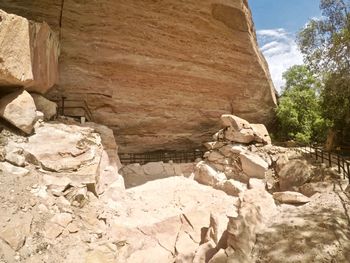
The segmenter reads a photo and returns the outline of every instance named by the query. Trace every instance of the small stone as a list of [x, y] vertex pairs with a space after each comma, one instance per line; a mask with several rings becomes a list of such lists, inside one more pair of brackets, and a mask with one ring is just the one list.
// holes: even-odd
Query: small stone
[[74, 220], [72, 223], [71, 223], [67, 226], [67, 230], [71, 233], [77, 233], [79, 230], [80, 229], [78, 225]]
[[38, 207], [39, 213], [47, 213], [48, 212], [48, 208], [43, 204], [39, 204]]
[[69, 213], [60, 213], [51, 218], [50, 222], [54, 223], [65, 228], [73, 219], [71, 214]]
[[51, 222], [47, 222], [45, 226], [45, 237], [49, 239], [54, 239], [59, 236], [63, 232], [64, 228], [56, 224]]

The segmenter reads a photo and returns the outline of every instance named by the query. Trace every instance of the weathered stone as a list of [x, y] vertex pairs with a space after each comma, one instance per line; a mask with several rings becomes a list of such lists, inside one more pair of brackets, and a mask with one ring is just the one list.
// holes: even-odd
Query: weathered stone
[[54, 215], [50, 220], [50, 222], [54, 223], [62, 227], [67, 227], [70, 222], [72, 222], [73, 219], [71, 214], [69, 213], [61, 213]]
[[261, 158], [257, 155], [244, 153], [241, 153], [240, 156], [243, 172], [249, 176], [250, 177], [264, 179], [265, 177], [265, 173], [267, 172], [268, 168], [268, 164]]
[[226, 194], [234, 196], [239, 196], [240, 193], [244, 192], [247, 188], [246, 184], [240, 182], [232, 179], [227, 180], [222, 182], [220, 182], [214, 187], [221, 190], [225, 192]]
[[268, 144], [270, 145], [271, 143], [271, 139], [269, 134], [267, 130], [265, 125], [263, 124], [250, 124], [251, 127], [253, 131], [255, 136], [254, 141], [261, 143]]
[[208, 157], [208, 160], [211, 162], [223, 164], [225, 164], [225, 156], [224, 156], [220, 153], [216, 151], [211, 151]]
[[[35, 122], [42, 121], [44, 121], [44, 113], [40, 111], [36, 111], [36, 118]], [[35, 127], [37, 125], [36, 123]]]
[[150, 175], [159, 175], [164, 174], [163, 162], [151, 162], [149, 163], [148, 163], [143, 166], [143, 171], [144, 169], [145, 174]]
[[61, 226], [51, 222], [47, 222], [45, 225], [45, 229], [44, 234], [46, 238], [50, 239], [54, 239], [61, 235], [64, 229], [65, 228]]
[[33, 98], [31, 97], [29, 93], [23, 90], [20, 90], [9, 94], [1, 98], [0, 99], [0, 116], [27, 134], [32, 133], [33, 127], [35, 123], [36, 119], [36, 109]]
[[241, 129], [240, 131], [236, 131], [231, 127], [230, 127], [226, 130], [225, 131], [225, 139], [230, 141], [239, 143], [248, 144], [254, 141], [255, 138], [254, 133], [252, 129]]
[[[60, 3], [53, 4], [47, 0], [37, 0], [29, 5], [27, 0], [16, 0], [16, 2], [1, 0], [0, 7], [35, 20], [45, 20], [55, 29], [62, 31], [61, 42], [60, 88], [66, 97], [66, 115], [83, 116], [86, 112], [68, 108], [71, 105], [83, 105], [87, 103], [95, 121], [114, 128], [123, 152], [145, 152], [153, 150], [176, 149], [182, 150], [199, 147], [206, 140], [219, 128], [218, 118], [225, 113], [232, 112], [250, 122], [260, 122], [265, 124], [274, 118], [275, 96], [267, 64], [258, 48], [251, 14], [247, 1], [240, 0], [234, 1], [200, 0], [178, 1], [171, 3], [160, 1], [116, 1], [100, 0], [98, 6], [93, 2], [85, 2], [82, 6], [76, 1], [65, 1], [62, 11]], [[101, 17], [105, 19], [106, 23], [101, 23]]]
[[30, 234], [30, 230], [33, 217], [29, 214], [17, 214], [12, 216], [11, 221], [6, 225], [4, 229], [0, 231], [0, 238], [10, 245], [12, 249], [16, 250], [16, 251], [20, 249], [24, 244], [27, 236]]
[[1, 59], [0, 68], [0, 86], [11, 87], [23, 87], [29, 90], [44, 93], [56, 83], [58, 79], [58, 66], [59, 46], [57, 38], [46, 23], [36, 23], [19, 16], [10, 14], [0, 10], [1, 23], [0, 24], [0, 40], [1, 44], [0, 55]]
[[224, 146], [224, 144], [225, 143], [216, 141], [214, 142], [210, 142], [204, 143], [204, 146], [209, 150], [214, 150], [220, 148]]
[[18, 167], [6, 162], [0, 162], [0, 170], [1, 170], [6, 174], [8, 174], [20, 176], [24, 176], [28, 174], [29, 174], [29, 170], [26, 169], [21, 167]]
[[220, 142], [225, 139], [225, 130], [223, 129], [221, 129], [212, 136], [214, 140]]
[[35, 104], [38, 111], [41, 111], [44, 115], [44, 119], [46, 120], [50, 120], [57, 115], [57, 104], [47, 99], [41, 95], [35, 93], [31, 93], [31, 95], [33, 98]]
[[288, 191], [284, 192], [277, 192], [273, 193], [273, 198], [278, 201], [282, 203], [293, 204], [304, 204], [310, 202], [310, 199], [304, 195], [297, 192]]
[[219, 152], [226, 157], [230, 157], [234, 154], [239, 154], [246, 150], [240, 145], [234, 145], [228, 144], [230, 145], [226, 145], [220, 148], [219, 147]]
[[266, 181], [263, 179], [251, 178], [249, 179], [248, 188], [251, 189], [261, 189], [265, 190], [266, 186]]
[[[78, 186], [80, 187], [75, 187], [67, 189], [64, 193], [64, 194], [66, 198], [71, 204], [73, 206], [82, 208], [80, 207], [82, 207], [87, 203], [88, 199], [87, 193], [88, 191], [86, 186]], [[96, 194], [95, 189], [91, 189], [95, 194]]]
[[195, 175], [194, 179], [200, 183], [203, 184], [207, 185], [214, 186], [217, 184], [226, 180], [226, 177], [224, 173], [221, 173], [216, 171], [211, 167], [205, 163], [201, 162], [197, 164], [195, 171]]
[[[231, 209], [235, 209], [234, 205], [237, 205], [237, 199], [211, 187], [199, 184], [192, 180], [182, 177], [172, 177], [147, 183], [135, 188], [131, 188], [126, 191], [127, 196], [121, 197], [121, 193], [115, 193], [115, 198], [114, 202], [117, 202], [117, 210], [119, 216], [114, 218], [113, 224], [107, 234], [108, 239], [112, 242], [124, 241], [125, 245], [118, 251], [123, 252], [119, 254], [118, 262], [174, 262], [174, 257], [172, 253], [182, 255], [182, 258], [191, 258], [191, 255], [197, 250], [203, 235], [203, 230], [213, 227], [217, 237], [221, 237], [226, 228], [228, 220], [225, 214]], [[215, 224], [212, 224], [210, 218], [211, 211], [215, 213]], [[125, 210], [122, 206], [124, 204], [117, 200], [124, 200]], [[212, 235], [209, 234], [210, 238], [217, 239]], [[125, 256], [128, 260], [123, 261]]]
[[[27, 161], [39, 165], [45, 170], [55, 172], [61, 172], [58, 177], [68, 177], [72, 185], [92, 185], [95, 189], [98, 178], [101, 158], [103, 150], [100, 136], [90, 128], [80, 127], [76, 125], [68, 125], [56, 123], [44, 123], [36, 129], [35, 135], [30, 137], [27, 143], [18, 144], [25, 150], [27, 157]], [[50, 140], [50, 143], [43, 144], [42, 142], [46, 142]], [[52, 174], [52, 176], [57, 176], [57, 174]]]
[[17, 166], [24, 167], [25, 165], [25, 158], [23, 155], [23, 149], [19, 148], [7, 148], [6, 155], [5, 160], [6, 158], [6, 161], [12, 164]]
[[282, 191], [291, 190], [302, 185], [308, 181], [311, 175], [310, 165], [308, 165], [306, 161], [297, 160], [293, 160], [291, 161], [285, 165], [279, 173], [279, 184], [280, 188]]
[[79, 226], [76, 222], [72, 222], [67, 226], [67, 230], [71, 233], [76, 233], [80, 230]]
[[225, 114], [221, 116], [221, 122], [224, 127], [232, 127], [234, 131], [240, 131], [243, 129], [250, 129], [251, 127], [248, 121], [234, 115], [231, 115]]
[[285, 154], [280, 154], [278, 155], [278, 159], [276, 161], [275, 169], [278, 175], [282, 169], [289, 161], [288, 154], [283, 153]]

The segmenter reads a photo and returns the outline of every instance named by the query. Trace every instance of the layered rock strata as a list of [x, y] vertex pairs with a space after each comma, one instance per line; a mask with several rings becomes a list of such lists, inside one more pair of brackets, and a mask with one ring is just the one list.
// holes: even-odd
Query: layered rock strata
[[273, 109], [275, 105], [275, 95], [266, 62], [258, 49], [251, 14], [246, 0], [192, 0], [184, 2], [164, 1], [116, 1], [112, 3], [106, 0], [81, 2], [76, 0], [55, 1], [41, 0], [30, 2], [22, 0], [5, 0], [0, 2], [0, 8], [39, 21], [45, 21], [60, 34], [62, 54], [60, 60], [60, 86], [52, 96], [65, 96], [65, 114], [77, 116], [85, 115], [97, 122], [108, 126], [114, 130], [122, 152], [143, 152], [160, 149], [180, 150], [199, 147], [202, 141], [206, 141], [219, 128], [218, 117], [224, 113], [235, 113], [251, 122], [268, 123], [273, 119]]

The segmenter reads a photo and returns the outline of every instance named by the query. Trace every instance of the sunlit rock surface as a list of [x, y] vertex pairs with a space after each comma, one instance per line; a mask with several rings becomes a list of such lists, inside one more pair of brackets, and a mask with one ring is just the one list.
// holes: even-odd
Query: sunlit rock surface
[[251, 122], [268, 124], [273, 117], [273, 109], [275, 105], [275, 94], [266, 62], [258, 49], [251, 14], [246, 0], [235, 0], [143, 1], [114, 1], [42, 0], [35, 1], [17, 0], [3, 0], [0, 4], [0, 8], [39, 21], [46, 21], [60, 35], [61, 45], [60, 70], [60, 86], [51, 94], [51, 98], [65, 96], [65, 115], [91, 115], [94, 121], [108, 126], [113, 129], [122, 152], [141, 152], [160, 149], [181, 149], [196, 148], [219, 128], [218, 117], [225, 113], [234, 113]]

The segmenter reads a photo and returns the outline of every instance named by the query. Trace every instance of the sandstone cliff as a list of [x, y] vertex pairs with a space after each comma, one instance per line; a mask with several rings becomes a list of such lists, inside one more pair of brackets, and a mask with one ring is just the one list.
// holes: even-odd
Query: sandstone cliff
[[274, 90], [265, 60], [258, 49], [251, 14], [246, 0], [190, 0], [185, 2], [168, 0], [120, 1], [39, 0], [35, 1], [19, 0], [1, 0], [0, 7], [8, 12], [18, 14], [36, 21], [45, 21], [60, 35], [61, 45], [60, 70], [60, 85], [52, 93], [51, 98], [66, 96], [66, 115], [85, 115], [97, 122], [111, 127], [114, 131], [122, 152], [143, 151], [162, 149], [170, 149], [177, 150], [198, 147], [203, 141], [207, 141], [212, 133], [220, 127], [217, 119], [221, 114], [232, 112], [252, 122], [267, 124], [273, 117], [273, 108], [275, 104]]

